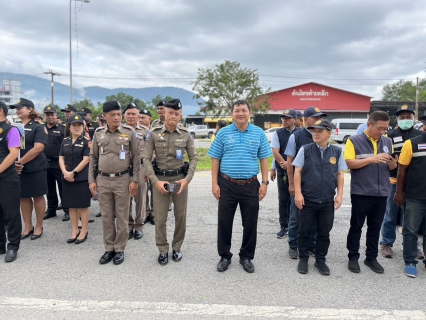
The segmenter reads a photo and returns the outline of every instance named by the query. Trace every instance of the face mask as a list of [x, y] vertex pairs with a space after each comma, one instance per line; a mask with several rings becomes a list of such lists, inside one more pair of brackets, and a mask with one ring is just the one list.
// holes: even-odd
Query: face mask
[[407, 130], [413, 127], [414, 121], [415, 120], [399, 120], [398, 123], [399, 128], [401, 128], [403, 130]]

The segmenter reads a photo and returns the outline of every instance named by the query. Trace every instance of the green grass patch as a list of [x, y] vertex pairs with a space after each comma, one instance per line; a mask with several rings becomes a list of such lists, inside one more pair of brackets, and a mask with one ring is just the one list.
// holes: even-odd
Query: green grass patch
[[[207, 154], [209, 150], [209, 148], [196, 148], [196, 150], [198, 157], [198, 162], [196, 171], [210, 171], [211, 169], [211, 157]], [[268, 167], [270, 170], [272, 164], [273, 156], [272, 156], [268, 158]], [[185, 161], [188, 161], [187, 157]]]

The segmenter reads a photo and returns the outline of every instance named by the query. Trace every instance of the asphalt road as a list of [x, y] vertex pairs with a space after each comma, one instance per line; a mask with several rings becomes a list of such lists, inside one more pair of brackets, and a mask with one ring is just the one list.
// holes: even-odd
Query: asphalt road
[[[182, 248], [184, 256], [180, 263], [171, 262], [163, 267], [157, 264], [157, 251], [154, 240], [154, 225], [144, 226], [144, 237], [140, 240], [129, 240], [126, 250], [124, 263], [118, 266], [112, 264], [100, 265], [98, 261], [103, 252], [101, 217], [90, 225], [88, 241], [79, 245], [65, 243], [70, 235], [70, 223], [61, 221], [62, 215], [45, 221], [43, 237], [35, 241], [27, 239], [22, 241], [17, 261], [8, 264], [0, 260], [0, 319], [203, 319], [283, 318], [296, 319], [426, 319], [425, 295], [426, 270], [420, 262], [418, 279], [410, 279], [403, 274], [402, 239], [399, 233], [394, 248], [396, 254], [393, 259], [378, 258], [385, 268], [385, 274], [375, 274], [361, 263], [361, 274], [354, 274], [347, 270], [347, 251], [345, 246], [350, 217], [349, 178], [347, 174], [343, 207], [336, 212], [334, 227], [331, 233], [331, 245], [327, 259], [332, 273], [327, 277], [320, 275], [313, 266], [314, 260], [310, 259], [309, 275], [302, 275], [297, 272], [297, 260], [290, 260], [287, 255], [287, 241], [275, 238], [279, 228], [278, 218], [276, 181], [270, 185], [266, 198], [261, 202], [258, 229], [258, 243], [254, 263], [256, 270], [254, 274], [245, 273], [238, 262], [238, 249], [241, 243], [242, 231], [240, 215], [236, 214], [233, 237], [233, 251], [235, 255], [228, 271], [220, 274], [216, 270], [216, 265], [219, 260], [216, 249], [217, 223], [217, 204], [211, 193], [211, 180], [209, 172], [198, 172], [190, 185], [186, 239]], [[174, 224], [172, 211], [168, 224], [168, 235], [172, 236]], [[93, 217], [98, 211], [98, 202], [92, 202], [91, 212]], [[361, 248], [362, 256], [365, 249], [365, 229]]]

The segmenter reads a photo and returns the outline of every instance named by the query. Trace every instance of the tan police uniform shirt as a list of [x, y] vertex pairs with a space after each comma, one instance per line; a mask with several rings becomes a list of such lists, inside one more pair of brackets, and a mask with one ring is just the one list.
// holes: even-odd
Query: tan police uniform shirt
[[[140, 144], [136, 137], [134, 129], [128, 125], [122, 124], [114, 132], [108, 131], [108, 125], [99, 128], [95, 131], [92, 148], [90, 153], [89, 176], [89, 183], [95, 183], [95, 175], [94, 168], [97, 163], [98, 165], [98, 170], [105, 173], [112, 174], [122, 172], [128, 169], [131, 164], [133, 165], [133, 174], [131, 181], [138, 183], [139, 181], [140, 163]], [[125, 150], [125, 159], [121, 161], [120, 156], [121, 150]]]
[[134, 128], [136, 136], [136, 137], [139, 141], [140, 145], [140, 159], [143, 160], [145, 152], [145, 141], [148, 131], [149, 133], [149, 128], [148, 128], [145, 126], [139, 124]]
[[[196, 167], [198, 161], [198, 157], [195, 150], [194, 142], [186, 128], [182, 127], [177, 127], [173, 132], [169, 132], [164, 124], [162, 127], [153, 128], [148, 134], [146, 138], [145, 151], [145, 156], [143, 161], [153, 185], [160, 180], [156, 176], [150, 159], [152, 159], [153, 153], [155, 150], [157, 166], [159, 170], [173, 170], [181, 168], [184, 166], [184, 151], [186, 150], [189, 160], [189, 169], [185, 179], [189, 182], [192, 180]], [[177, 159], [177, 150], [181, 150], [182, 159]]]
[[161, 121], [160, 117], [159, 119], [154, 120], [151, 125], [151, 129], [158, 127], [161, 127], [165, 124]]

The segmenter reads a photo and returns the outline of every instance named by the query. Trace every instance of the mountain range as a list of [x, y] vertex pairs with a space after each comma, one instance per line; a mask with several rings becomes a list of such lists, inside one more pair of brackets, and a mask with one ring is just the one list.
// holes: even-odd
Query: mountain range
[[[181, 100], [183, 107], [183, 116], [192, 115], [199, 111], [200, 107], [196, 102], [204, 102], [200, 99], [196, 100], [192, 97], [196, 94], [192, 92], [178, 87], [157, 87], [135, 88], [118, 88], [112, 89], [96, 86], [92, 86], [81, 88], [73, 88], [73, 97], [77, 102], [86, 98], [91, 100], [96, 106], [98, 102], [103, 103], [106, 97], [112, 95], [122, 92], [145, 101], [150, 101], [159, 94], [163, 97], [170, 96]], [[51, 102], [51, 81], [40, 77], [29, 75], [4, 72], [0, 72], [0, 80], [7, 79], [18, 80], [21, 84], [21, 97], [29, 99], [33, 101], [39, 111], [40, 109]], [[69, 102], [70, 86], [55, 82], [54, 85], [54, 103], [60, 107], [64, 107]]]

